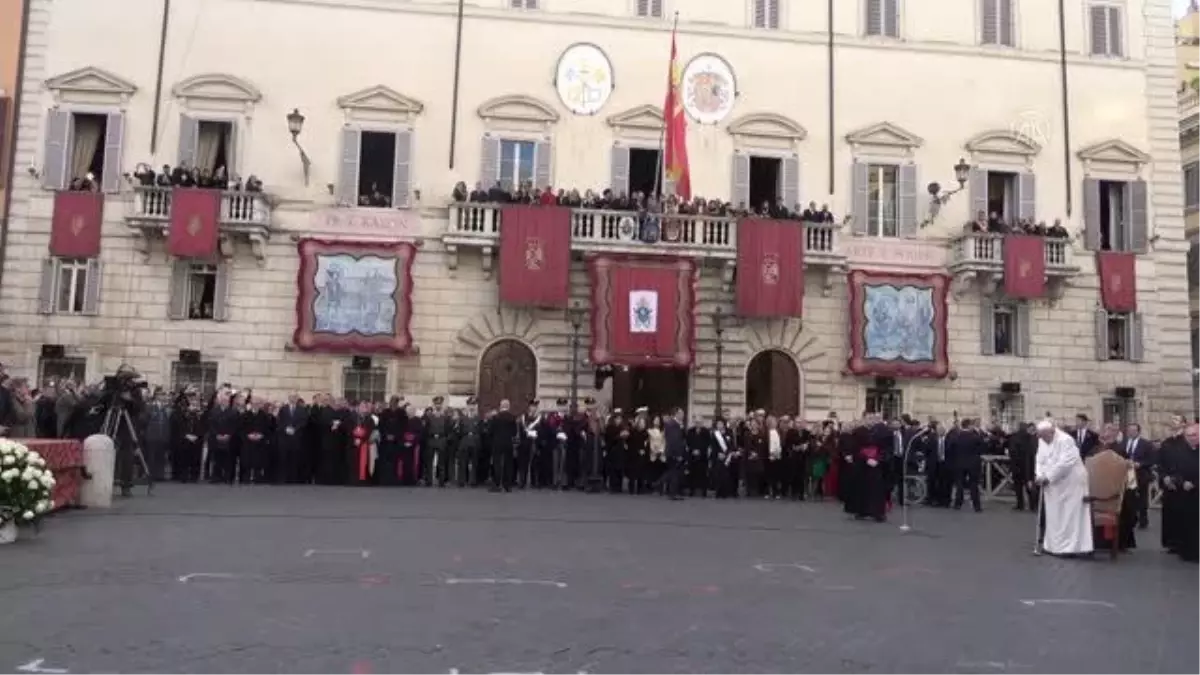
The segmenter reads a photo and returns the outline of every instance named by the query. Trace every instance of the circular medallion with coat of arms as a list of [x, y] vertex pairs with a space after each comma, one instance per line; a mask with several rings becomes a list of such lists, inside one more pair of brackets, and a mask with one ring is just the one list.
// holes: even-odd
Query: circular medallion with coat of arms
[[577, 43], [567, 48], [560, 58], [556, 69], [555, 84], [556, 90], [563, 105], [575, 115], [594, 115], [606, 104], [613, 91], [613, 69], [608, 57], [598, 46], [588, 43]]
[[715, 54], [708, 53], [698, 55], [690, 61], [684, 71], [682, 79], [682, 96], [684, 109], [692, 119], [701, 124], [717, 124], [726, 118], [731, 112], [738, 94], [736, 79], [732, 69], [726, 60]]

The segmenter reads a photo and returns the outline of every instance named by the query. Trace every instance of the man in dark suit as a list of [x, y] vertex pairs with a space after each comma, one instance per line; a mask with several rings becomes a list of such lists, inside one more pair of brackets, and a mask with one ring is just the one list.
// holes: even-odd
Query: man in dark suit
[[977, 512], [982, 511], [979, 485], [982, 471], [982, 456], [985, 450], [985, 440], [971, 418], [962, 418], [960, 429], [951, 442], [953, 448], [948, 452], [952, 457], [955, 469], [954, 509], [961, 509], [964, 499], [964, 490], [969, 490], [973, 508]]
[[682, 499], [680, 492], [682, 474], [688, 457], [688, 449], [683, 425], [684, 415], [682, 408], [676, 408], [671, 418], [667, 419], [665, 423], [664, 434], [666, 449], [665, 453], [667, 466], [664, 478], [667, 496], [672, 500], [678, 500]]
[[1035, 462], [1037, 447], [1037, 437], [1033, 424], [1024, 423], [1007, 438], [1006, 447], [1016, 500], [1015, 510], [1024, 510], [1027, 496], [1030, 509], [1037, 511], [1037, 493], [1032, 487], [1035, 474]]
[[1086, 459], [1096, 450], [1099, 443], [1099, 437], [1097, 433], [1089, 428], [1089, 419], [1087, 415], [1081, 413], [1076, 416], [1076, 424], [1072, 433], [1080, 452], [1081, 458]]
[[274, 449], [276, 456], [271, 463], [275, 471], [275, 478], [286, 483], [306, 482], [311, 469], [307, 465], [303, 434], [308, 422], [308, 408], [299, 404], [298, 396], [293, 394], [288, 397], [288, 403], [281, 407], [278, 412], [277, 439]]
[[1125, 458], [1134, 463], [1137, 488], [1136, 493], [1136, 504], [1139, 529], [1146, 529], [1149, 524], [1148, 514], [1149, 500], [1149, 485], [1152, 478], [1152, 468], [1156, 462], [1153, 443], [1141, 437], [1141, 429], [1139, 424], [1131, 423], [1126, 428], [1125, 436], [1119, 447], [1119, 451]]

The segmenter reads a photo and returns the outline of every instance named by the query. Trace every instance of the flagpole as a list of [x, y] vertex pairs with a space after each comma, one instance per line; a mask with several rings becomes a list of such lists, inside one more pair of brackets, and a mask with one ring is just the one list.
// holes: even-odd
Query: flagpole
[[[654, 189], [652, 193], [656, 198], [661, 198], [661, 190], [663, 183], [663, 174], [665, 171], [665, 132], [667, 124], [667, 116], [673, 112], [663, 109], [663, 121], [658, 144], [658, 158]], [[672, 33], [672, 51], [674, 51], [676, 44], [675, 40], [676, 38], [679, 12], [675, 10], [674, 15]], [[671, 59], [670, 66], [672, 70], [669, 74], [669, 86], [674, 87], [673, 76], [673, 70], [675, 66], [674, 58]]]

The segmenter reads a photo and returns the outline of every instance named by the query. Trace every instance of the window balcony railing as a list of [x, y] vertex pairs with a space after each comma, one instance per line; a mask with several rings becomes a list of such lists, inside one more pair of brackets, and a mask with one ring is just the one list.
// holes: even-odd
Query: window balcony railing
[[[248, 238], [254, 250], [254, 255], [261, 260], [265, 252], [265, 243], [270, 234], [272, 215], [271, 201], [268, 195], [262, 192], [222, 191], [218, 225], [222, 235], [242, 235]], [[128, 226], [141, 230], [145, 235], [156, 234], [165, 234], [171, 219], [172, 187], [135, 186], [126, 217]]]
[[[956, 277], [955, 293], [959, 295], [977, 279], [983, 280], [986, 285], [985, 292], [989, 293], [1003, 280], [1004, 264], [1004, 235], [988, 233], [970, 233], [951, 240], [951, 254], [948, 269]], [[1081, 270], [1074, 264], [1070, 239], [1045, 237], [1044, 253], [1046, 276], [1052, 298], [1060, 297], [1065, 283]]]
[[[637, 214], [630, 212], [580, 208], [571, 212], [572, 249], [586, 251], [606, 251], [626, 253], [676, 255], [711, 258], [734, 261], [737, 254], [737, 219], [730, 217], [676, 214], [659, 216], [658, 226], [659, 236], [654, 242], [644, 242], [639, 237], [640, 225]], [[459, 203], [450, 205], [448, 229], [445, 240], [448, 244], [474, 246], [490, 249], [498, 244], [500, 235], [502, 206], [491, 204]], [[809, 265], [841, 266], [845, 258], [838, 253], [839, 226], [825, 223], [804, 223], [797, 221], [797, 226], [806, 228], [805, 259]]]

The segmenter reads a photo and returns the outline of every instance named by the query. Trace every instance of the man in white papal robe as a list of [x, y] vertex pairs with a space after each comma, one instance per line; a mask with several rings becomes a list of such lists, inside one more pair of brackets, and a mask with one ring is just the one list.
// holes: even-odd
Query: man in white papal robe
[[1039, 441], [1035, 464], [1035, 481], [1041, 486], [1045, 520], [1043, 551], [1055, 555], [1071, 555], [1090, 554], [1093, 550], [1093, 535], [1090, 508], [1086, 501], [1089, 488], [1088, 473], [1075, 442], [1070, 435], [1057, 428], [1050, 420], [1045, 420], [1036, 425]]

